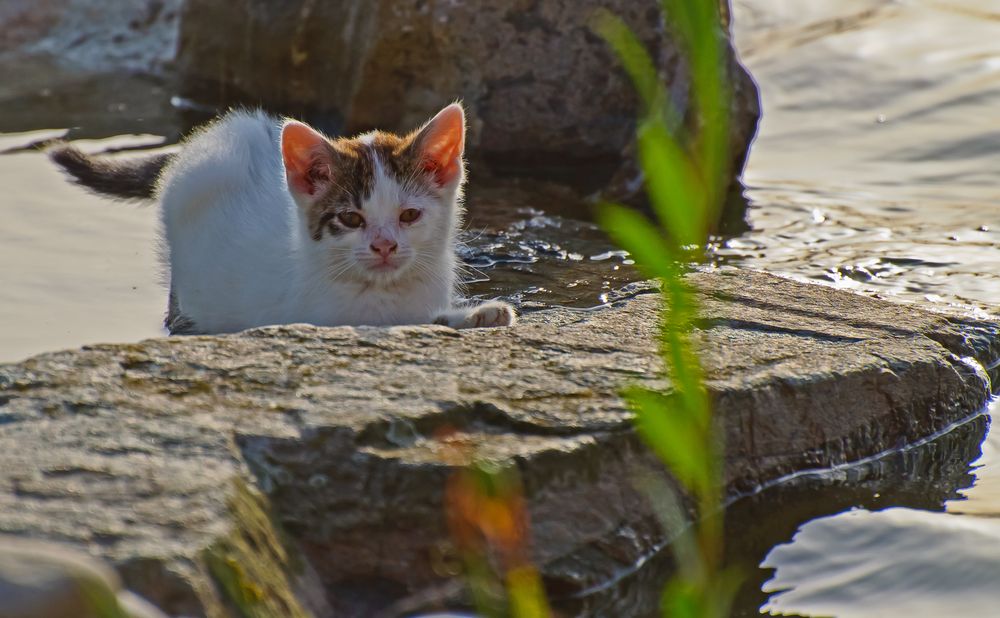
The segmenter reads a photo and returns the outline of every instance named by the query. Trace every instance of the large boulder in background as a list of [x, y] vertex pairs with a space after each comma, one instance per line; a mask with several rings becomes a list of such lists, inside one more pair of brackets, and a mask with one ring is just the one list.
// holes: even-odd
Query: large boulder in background
[[[182, 16], [178, 66], [186, 93], [194, 99], [214, 104], [256, 103], [350, 132], [375, 127], [399, 131], [415, 128], [446, 103], [462, 98], [470, 112], [470, 153], [515, 172], [566, 176], [589, 189], [602, 188], [621, 165], [633, 137], [637, 108], [632, 86], [603, 40], [590, 27], [595, 11], [601, 7], [621, 16], [652, 49], [678, 107], [685, 110], [689, 81], [677, 43], [664, 26], [658, 3], [651, 0], [504, 0], [493, 2], [429, 2], [422, 0], [238, 0], [187, 0]], [[740, 173], [759, 115], [756, 88], [729, 45], [729, 64], [734, 84], [732, 138], [734, 173]]]
[[[0, 5], [0, 128], [48, 127], [61, 122], [126, 131], [152, 130], [176, 139], [175, 130], [136, 125], [136, 118], [165, 117], [173, 121], [172, 94], [181, 109], [203, 112], [235, 104], [263, 106], [274, 112], [302, 117], [332, 133], [378, 128], [403, 131], [417, 127], [448, 102], [462, 98], [470, 113], [469, 155], [497, 170], [565, 181], [586, 193], [599, 190], [618, 198], [642, 195], [631, 147], [637, 110], [633, 88], [605, 42], [590, 29], [595, 10], [603, 8], [621, 16], [652, 49], [678, 109], [687, 110], [689, 80], [682, 52], [663, 22], [655, 0], [501, 0], [489, 3], [383, 0], [7, 0]], [[756, 87], [730, 47], [727, 60], [733, 84], [731, 142], [733, 179], [740, 175], [760, 113]]]

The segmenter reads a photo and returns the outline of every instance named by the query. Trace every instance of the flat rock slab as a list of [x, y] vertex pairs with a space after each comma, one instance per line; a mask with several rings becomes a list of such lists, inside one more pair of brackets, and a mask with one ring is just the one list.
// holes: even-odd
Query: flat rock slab
[[[555, 309], [528, 314], [514, 329], [455, 331], [443, 327], [327, 328], [299, 325], [262, 328], [231, 336], [167, 338], [47, 354], [0, 368], [0, 533], [70, 542], [114, 564], [128, 587], [173, 614], [227, 616], [253, 607], [257, 615], [362, 615], [442, 579], [435, 567], [449, 543], [443, 515], [444, 482], [470, 456], [514, 461], [520, 470], [532, 519], [536, 559], [550, 583], [577, 589], [600, 584], [661, 544], [664, 536], [634, 478], [660, 468], [635, 437], [619, 388], [637, 382], [665, 386], [656, 352], [660, 296], [650, 286], [637, 285], [604, 309]], [[990, 396], [989, 369], [1000, 354], [998, 326], [939, 314], [755, 272], [728, 269], [689, 276], [701, 299], [703, 321], [698, 332], [712, 392], [725, 425], [728, 491], [734, 495], [794, 472], [865, 457], [931, 435], [982, 409]]]

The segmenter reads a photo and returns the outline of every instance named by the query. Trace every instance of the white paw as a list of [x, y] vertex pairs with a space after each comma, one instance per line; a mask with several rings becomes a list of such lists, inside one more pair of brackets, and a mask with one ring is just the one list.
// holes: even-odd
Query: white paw
[[516, 321], [516, 315], [512, 306], [506, 303], [498, 301], [491, 301], [471, 308], [452, 311], [437, 318], [434, 323], [450, 326], [457, 329], [484, 328], [510, 326]]

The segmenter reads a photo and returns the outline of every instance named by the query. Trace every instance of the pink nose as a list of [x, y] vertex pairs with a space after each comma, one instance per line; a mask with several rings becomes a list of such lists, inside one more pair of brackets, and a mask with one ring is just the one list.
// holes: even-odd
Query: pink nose
[[384, 238], [379, 238], [370, 244], [370, 249], [375, 253], [380, 255], [383, 259], [388, 257], [392, 253], [396, 252], [398, 246], [396, 242], [392, 240]]

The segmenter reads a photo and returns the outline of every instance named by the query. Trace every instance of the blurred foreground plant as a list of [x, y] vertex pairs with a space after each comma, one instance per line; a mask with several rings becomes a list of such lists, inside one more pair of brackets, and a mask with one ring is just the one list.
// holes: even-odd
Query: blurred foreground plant
[[[609, 42], [633, 81], [643, 104], [638, 126], [638, 154], [654, 218], [622, 205], [604, 204], [598, 209], [598, 222], [649, 277], [660, 280], [663, 302], [660, 351], [672, 390], [664, 392], [633, 386], [623, 393], [635, 413], [638, 432], [694, 501], [695, 522], [671, 545], [677, 557], [678, 575], [666, 585], [661, 602], [662, 615], [672, 618], [720, 618], [728, 616], [739, 577], [723, 566], [723, 441], [704, 382], [704, 373], [692, 340], [698, 300], [683, 278], [688, 264], [701, 260], [709, 232], [719, 217], [728, 183], [729, 92], [719, 0], [661, 0], [664, 14], [688, 60], [691, 77], [691, 112], [683, 140], [674, 128], [684, 124], [684, 115], [674, 107], [647, 49], [620, 19], [604, 11], [598, 15], [594, 28]], [[513, 472], [479, 464], [455, 474], [448, 488], [449, 521], [467, 571], [477, 608], [487, 616], [541, 617], [550, 615], [538, 575], [528, 558], [527, 515], [519, 483]], [[677, 503], [663, 486], [653, 489], [655, 502], [677, 512]], [[680, 513], [668, 512], [663, 519], [677, 521]]]
[[635, 386], [624, 392], [636, 415], [636, 426], [641, 436], [695, 501], [695, 525], [673, 544], [678, 559], [679, 573], [665, 588], [661, 605], [664, 616], [702, 618], [728, 616], [737, 581], [736, 575], [722, 566], [723, 513], [722, 504], [724, 486], [722, 430], [713, 417], [712, 405], [704, 385], [703, 370], [691, 336], [697, 313], [697, 298], [684, 279], [686, 264], [700, 259], [711, 228], [718, 219], [729, 178], [728, 161], [729, 92], [718, 0], [661, 0], [662, 8], [690, 65], [692, 125], [683, 141], [672, 129], [684, 117], [671, 104], [669, 95], [646, 48], [620, 19], [606, 12], [599, 15], [595, 29], [610, 43], [634, 83], [644, 107], [638, 125], [638, 155], [655, 221], [635, 210], [616, 204], [603, 204], [598, 211], [598, 222], [635, 260], [642, 272], [661, 281], [663, 301], [660, 350], [672, 391], [661, 392]]
[[477, 462], [456, 473], [450, 480], [446, 490], [446, 501], [449, 527], [466, 572], [474, 602], [481, 614], [490, 618], [548, 618], [550, 614], [540, 577], [529, 556], [529, 524], [525, 500], [518, 476], [513, 468], [500, 468], [488, 462]]

